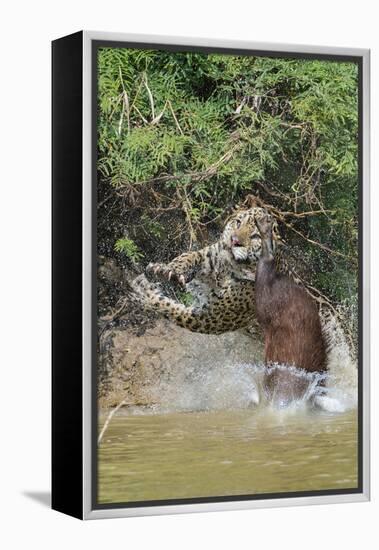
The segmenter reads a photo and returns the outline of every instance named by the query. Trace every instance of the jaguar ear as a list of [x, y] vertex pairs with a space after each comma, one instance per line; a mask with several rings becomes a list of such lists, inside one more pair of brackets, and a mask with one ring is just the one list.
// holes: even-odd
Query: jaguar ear
[[253, 208], [259, 205], [256, 197], [252, 194], [248, 194], [245, 199], [244, 204], [247, 208]]
[[229, 204], [225, 209], [224, 213], [225, 217], [224, 226], [226, 225], [235, 214], [238, 209], [237, 206], [233, 206], [232, 204]]

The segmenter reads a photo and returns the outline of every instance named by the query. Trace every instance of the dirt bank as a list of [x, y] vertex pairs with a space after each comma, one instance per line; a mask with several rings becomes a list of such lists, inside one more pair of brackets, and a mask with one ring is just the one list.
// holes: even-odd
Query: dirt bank
[[253, 362], [262, 360], [263, 348], [261, 342], [256, 335], [240, 331], [231, 332], [221, 335], [205, 335], [191, 332], [175, 325], [165, 319], [158, 319], [150, 324], [143, 332], [140, 326], [119, 327], [104, 331], [102, 338], [104, 350], [100, 356], [99, 407], [103, 409], [115, 406], [125, 399], [130, 406], [146, 406], [163, 405], [179, 399], [185, 399], [186, 384], [198, 380], [199, 384], [198, 394], [202, 389], [201, 379], [209, 372], [236, 364]]

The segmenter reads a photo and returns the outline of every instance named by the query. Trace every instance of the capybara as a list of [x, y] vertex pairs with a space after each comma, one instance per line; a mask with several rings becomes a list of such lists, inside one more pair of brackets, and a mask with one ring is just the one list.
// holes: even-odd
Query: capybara
[[265, 377], [265, 387], [270, 397], [280, 404], [286, 404], [291, 400], [303, 397], [309, 385], [309, 380], [295, 371], [282, 366], [292, 366], [310, 373], [326, 371], [326, 347], [317, 306], [308, 293], [287, 276], [276, 271], [272, 242], [272, 218], [268, 215], [257, 221], [257, 225], [262, 239], [262, 251], [257, 266], [255, 284], [255, 297], [257, 318], [264, 332], [265, 344], [265, 361], [267, 368], [267, 373]]

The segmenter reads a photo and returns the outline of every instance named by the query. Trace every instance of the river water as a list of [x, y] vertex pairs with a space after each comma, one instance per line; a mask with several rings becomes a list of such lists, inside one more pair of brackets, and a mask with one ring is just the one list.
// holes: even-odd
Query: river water
[[[115, 414], [99, 446], [98, 503], [109, 503], [232, 495], [238, 495], [353, 488], [357, 486], [357, 414], [355, 408], [337, 413], [324, 412], [304, 405], [277, 409], [266, 405], [236, 410], [216, 410], [185, 412], [150, 413], [134, 411], [134, 414]], [[100, 426], [106, 418], [100, 417]]]
[[[277, 365], [278, 369], [287, 371], [289, 387], [294, 387], [299, 376], [306, 383], [304, 394], [284, 403], [265, 393], [264, 378], [267, 370], [260, 362], [249, 363], [220, 359], [206, 348], [203, 361], [198, 360], [184, 367], [178, 363], [168, 377], [152, 384], [150, 396], [153, 407], [121, 409], [111, 418], [98, 447], [98, 503], [123, 503], [140, 501], [289, 492], [350, 489], [358, 486], [357, 367], [346, 345], [336, 331], [336, 337], [328, 358], [328, 376], [308, 373], [285, 365]], [[99, 417], [99, 433], [107, 418], [105, 413]]]

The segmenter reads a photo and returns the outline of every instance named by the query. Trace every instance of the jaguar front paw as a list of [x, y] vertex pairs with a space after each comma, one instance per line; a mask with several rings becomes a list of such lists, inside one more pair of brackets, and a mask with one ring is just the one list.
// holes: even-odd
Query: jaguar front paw
[[168, 265], [159, 263], [149, 263], [146, 269], [147, 274], [157, 278], [160, 278], [172, 282], [176, 282], [180, 284], [180, 285], [184, 287], [186, 283], [185, 275], [178, 273]]

